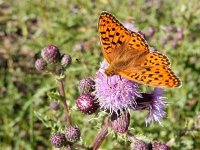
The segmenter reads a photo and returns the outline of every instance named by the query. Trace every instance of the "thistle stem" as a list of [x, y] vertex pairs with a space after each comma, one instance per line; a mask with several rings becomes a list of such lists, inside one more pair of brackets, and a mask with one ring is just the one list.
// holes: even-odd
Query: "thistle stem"
[[103, 124], [101, 129], [97, 136], [96, 137], [93, 144], [92, 149], [93, 150], [98, 150], [98, 149], [101, 145], [103, 141], [106, 137], [108, 133], [108, 128], [110, 125], [110, 120], [109, 119], [105, 119], [104, 124]]
[[59, 79], [59, 84], [60, 96], [62, 101], [64, 105], [65, 115], [66, 113], [66, 119], [69, 127], [70, 125], [71, 127], [71, 120], [68, 107], [66, 100], [66, 98], [64, 86], [64, 81], [62, 78], [60, 81]]

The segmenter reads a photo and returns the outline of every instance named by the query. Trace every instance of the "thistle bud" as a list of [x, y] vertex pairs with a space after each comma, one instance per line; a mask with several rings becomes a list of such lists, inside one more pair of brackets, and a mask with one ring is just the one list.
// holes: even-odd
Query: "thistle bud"
[[118, 115], [115, 113], [112, 114], [111, 119], [111, 125], [114, 131], [118, 133], [124, 133], [128, 131], [128, 129], [130, 122], [130, 114], [127, 112], [123, 112], [122, 114]]
[[148, 150], [148, 143], [147, 145], [144, 141], [136, 139], [133, 141], [131, 141], [131, 149], [134, 150]]
[[40, 58], [36, 60], [35, 63], [35, 67], [38, 71], [42, 71], [46, 69], [47, 67], [47, 63], [41, 58]]
[[80, 129], [77, 127], [76, 127], [71, 126], [67, 128], [65, 132], [65, 137], [68, 142], [73, 142], [71, 143], [77, 142], [80, 138], [81, 132], [80, 134]]
[[79, 83], [79, 90], [81, 94], [86, 94], [94, 91], [95, 87], [95, 83], [92, 79], [88, 78], [84, 78], [80, 80]]
[[77, 100], [76, 99], [76, 104], [79, 110], [84, 113], [87, 114], [91, 114], [95, 113], [99, 106], [95, 99], [94, 98], [94, 97], [89, 94], [85, 94], [80, 96], [79, 96]]
[[51, 101], [50, 107], [51, 109], [56, 111], [57, 110], [61, 107], [60, 106], [58, 102], [57, 101], [53, 101], [52, 103]]
[[61, 65], [66, 68], [67, 67], [69, 67], [72, 61], [72, 59], [70, 55], [64, 54], [61, 59]]
[[66, 142], [65, 135], [59, 132], [57, 132], [53, 134], [50, 139], [52, 145], [56, 148], [60, 148], [64, 146], [65, 146]]
[[59, 50], [56, 46], [52, 45], [50, 45], [42, 49], [41, 55], [44, 60], [48, 63], [55, 63], [59, 61], [60, 59], [60, 54]]
[[153, 141], [152, 144], [152, 150], [170, 150], [170, 146], [169, 148], [167, 145], [160, 143], [162, 142], [157, 141]]

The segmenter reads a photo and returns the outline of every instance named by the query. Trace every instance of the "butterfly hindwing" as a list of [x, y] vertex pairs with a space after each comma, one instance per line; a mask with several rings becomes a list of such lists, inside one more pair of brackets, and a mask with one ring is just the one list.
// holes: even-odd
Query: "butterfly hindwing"
[[152, 53], [148, 53], [145, 57], [146, 57], [145, 61], [140, 65], [142, 66], [170, 66], [170, 63], [168, 58], [166, 58], [168, 57], [164, 55], [157, 52], [150, 52]]
[[[157, 52], [151, 52], [153, 53], [148, 53], [142, 56], [140, 56], [136, 58], [129, 63], [128, 68], [124, 69], [123, 71], [119, 72], [120, 75], [133, 81], [134, 81], [152, 86], [163, 87], [178, 87], [182, 84], [181, 83], [179, 79], [172, 71], [169, 67], [170, 63], [168, 58], [164, 55]], [[137, 65], [136, 62], [139, 62]]]
[[120, 74], [120, 75], [131, 80], [139, 83], [146, 84], [151, 86], [162, 87], [167, 87], [169, 88], [174, 87], [178, 87], [182, 84], [181, 83], [178, 77], [173, 73], [171, 69], [166, 66], [161, 66], [163, 67], [157, 66], [153, 66], [149, 67], [144, 67], [132, 69], [133, 70], [128, 69], [118, 73]]

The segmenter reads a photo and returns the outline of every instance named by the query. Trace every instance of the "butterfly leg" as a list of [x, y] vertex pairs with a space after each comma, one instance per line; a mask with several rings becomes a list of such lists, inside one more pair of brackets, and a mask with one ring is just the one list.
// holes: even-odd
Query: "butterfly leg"
[[[110, 88], [111, 90], [111, 85], [110, 84], [112, 83], [109, 83], [109, 77], [105, 77], [107, 78], [107, 84]], [[111, 82], [111, 81], [110, 80], [110, 82]]]
[[125, 96], [126, 93], [124, 89], [124, 84], [122, 80], [122, 78], [119, 74], [119, 79], [121, 83], [122, 87], [122, 92], [124, 93], [121, 93]]

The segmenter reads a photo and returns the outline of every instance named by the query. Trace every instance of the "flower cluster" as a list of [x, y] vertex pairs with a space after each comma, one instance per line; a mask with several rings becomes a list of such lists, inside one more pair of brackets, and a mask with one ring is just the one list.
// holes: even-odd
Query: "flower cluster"
[[163, 45], [169, 43], [171, 44], [173, 48], [177, 48], [180, 44], [180, 43], [184, 38], [184, 31], [183, 27], [180, 26], [178, 27], [170, 25], [166, 26], [164, 28], [166, 31], [167, 32], [166, 36], [161, 39], [160, 42]]
[[81, 135], [80, 130], [78, 127], [70, 126], [67, 128], [66, 129], [64, 133], [58, 132], [52, 134], [50, 140], [53, 146], [57, 148], [60, 148], [66, 146], [68, 147], [71, 143], [73, 143], [77, 142], [80, 138]]
[[165, 144], [162, 143], [158, 141], [152, 141], [151, 143], [147, 143], [141, 140], [137, 139], [133, 136], [132, 135], [128, 135], [128, 138], [131, 143], [131, 150], [170, 150], [170, 147]]
[[68, 67], [71, 63], [72, 61], [71, 56], [67, 54], [62, 54], [62, 56], [58, 48], [59, 47], [57, 47], [53, 45], [48, 45], [48, 46], [42, 49], [41, 54], [41, 58], [37, 59], [35, 62], [35, 68], [39, 71], [47, 71], [52, 72], [58, 75], [60, 75], [62, 71]]
[[[71, 149], [74, 143], [78, 141], [80, 138], [81, 134], [80, 130], [77, 126], [73, 126], [71, 123], [70, 114], [68, 110], [68, 108], [66, 100], [64, 85], [64, 78], [62, 77], [65, 70], [68, 68], [72, 61], [70, 55], [66, 54], [61, 54], [58, 48], [59, 47], [57, 47], [53, 45], [50, 45], [42, 49], [41, 54], [41, 58], [37, 59], [35, 63], [35, 68], [39, 71], [46, 71], [56, 76], [57, 77], [58, 76], [62, 78], [57, 78], [60, 80], [57, 80], [59, 84], [60, 90], [60, 99], [63, 103], [65, 112], [66, 114], [66, 120], [68, 124], [68, 127], [66, 128], [64, 133], [58, 131], [52, 134], [50, 139], [51, 143], [54, 147], [59, 148], [65, 147], [65, 149]], [[59, 110], [60, 106], [58, 102], [54, 99], [50, 104], [50, 108], [55, 111]], [[52, 93], [49, 95], [55, 95], [51, 97], [56, 97], [57, 99], [58, 95]]]
[[[109, 77], [104, 73], [108, 65], [105, 61], [102, 61], [100, 69], [96, 73], [94, 81], [90, 79], [85, 79], [85, 78], [80, 81], [79, 88], [83, 92], [85, 88], [87, 94], [83, 94], [79, 96], [76, 102], [78, 109], [82, 112], [86, 114], [90, 114], [95, 113], [99, 105], [101, 111], [102, 110], [108, 112], [111, 116], [111, 126], [115, 132], [122, 133], [127, 132], [130, 120], [130, 111], [136, 111], [147, 110], [148, 112], [146, 119], [145, 118], [146, 124], [152, 122], [156, 121], [160, 123], [160, 120], [165, 117], [165, 113], [164, 109], [166, 104], [165, 99], [163, 96], [163, 89], [155, 88], [153, 92], [147, 93], [142, 93], [139, 89], [139, 84], [137, 83], [122, 77], [118, 75], [116, 75]], [[91, 88], [93, 90], [87, 90]], [[92, 84], [87, 83], [91, 82]]]
[[98, 110], [99, 106], [98, 101], [96, 101], [96, 99], [93, 94], [93, 93], [95, 89], [95, 84], [94, 80], [93, 80], [90, 78], [84, 78], [80, 80], [79, 85], [79, 90], [81, 95], [77, 98], [76, 103], [77, 107], [79, 110], [80, 111], [85, 114], [92, 114], [96, 112]]
[[[146, 93], [142, 93], [139, 88], [140, 85], [137, 83], [125, 78], [118, 75], [108, 76], [105, 73], [106, 68], [107, 70], [108, 64], [105, 60], [101, 64], [100, 69], [96, 73], [94, 78], [84, 78], [80, 80], [79, 84], [79, 88], [80, 96], [77, 98], [76, 103], [78, 110], [85, 114], [90, 115], [100, 111], [104, 111], [108, 113], [109, 117], [109, 126], [117, 133], [124, 133], [128, 134], [128, 127], [129, 129], [131, 111], [136, 111], [147, 110], [148, 112], [146, 119], [145, 118], [146, 124], [152, 122], [156, 121], [160, 123], [160, 120], [165, 117], [165, 113], [164, 109], [166, 105], [165, 99], [163, 96], [163, 90], [155, 87], [153, 92]], [[64, 70], [71, 64], [72, 60], [70, 56], [66, 54], [61, 54], [58, 48], [53, 45], [49, 45], [42, 50], [41, 55], [42, 57], [36, 60], [35, 66], [38, 71], [47, 71], [55, 74], [56, 75], [61, 75]], [[67, 109], [65, 107], [66, 116], [68, 122], [68, 126], [64, 132], [57, 132], [53, 133], [50, 139], [51, 142], [54, 147], [59, 148], [65, 147], [67, 149], [71, 149], [74, 143], [76, 143], [80, 138], [81, 134], [80, 129], [76, 126], [72, 125], [70, 119], [70, 115]], [[147, 146], [145, 142], [139, 140], [135, 140], [132, 144], [132, 149], [137, 149], [146, 148]], [[63, 77], [60, 81], [60, 95], [63, 102], [64, 106], [67, 107], [66, 99], [64, 91]], [[53, 110], [57, 111], [60, 107], [59, 103], [55, 100], [51, 102], [50, 107]], [[160, 143], [152, 143], [152, 147], [155, 149], [159, 147], [167, 148], [167, 146]], [[143, 33], [138, 31], [138, 33], [144, 37]]]
[[[152, 122], [156, 121], [160, 123], [160, 120], [165, 117], [165, 111], [164, 111], [166, 104], [165, 99], [163, 96], [163, 89], [155, 88], [153, 92], [147, 93], [142, 93], [139, 89], [139, 84], [130, 80], [125, 78], [118, 75], [114, 75], [109, 77], [104, 73], [109, 64], [104, 60], [101, 64], [100, 69], [96, 73], [94, 81], [89, 78], [85, 78], [80, 81], [79, 86], [79, 90], [82, 95], [78, 97], [76, 102], [78, 109], [82, 112], [86, 114], [92, 114], [100, 107], [99, 109], [107, 112], [111, 114], [111, 126], [115, 132], [122, 133], [127, 132], [130, 120], [130, 111], [136, 111], [147, 110], [148, 112], [147, 116], [145, 120], [146, 124]], [[138, 30], [130, 23], [126, 23], [125, 25], [128, 29], [138, 33], [145, 39], [146, 38], [144, 33]], [[152, 36], [155, 32], [154, 28], [149, 28], [148, 32], [149, 32], [147, 36]], [[155, 51], [157, 50], [151, 47], [150, 51]]]

